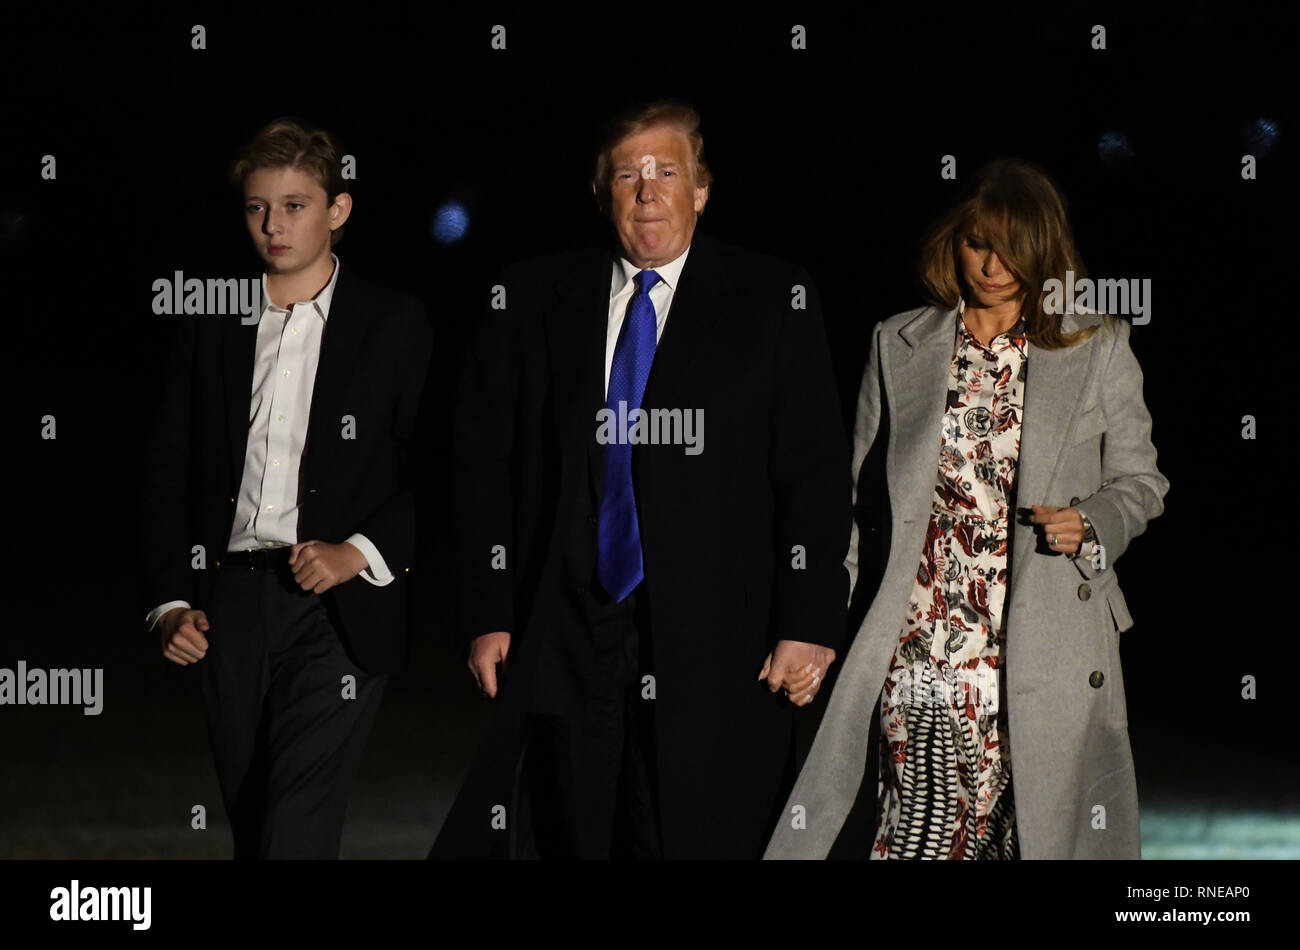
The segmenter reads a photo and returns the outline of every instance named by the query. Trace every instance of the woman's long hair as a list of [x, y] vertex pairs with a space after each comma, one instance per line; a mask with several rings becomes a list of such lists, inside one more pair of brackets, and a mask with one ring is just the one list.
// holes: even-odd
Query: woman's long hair
[[1053, 278], [1065, 283], [1067, 270], [1072, 271], [1076, 283], [1087, 276], [1068, 222], [1064, 200], [1050, 178], [1037, 167], [1020, 159], [999, 159], [985, 166], [975, 176], [965, 198], [940, 219], [925, 238], [920, 259], [920, 279], [929, 302], [949, 310], [956, 307], [964, 291], [958, 255], [963, 239], [976, 232], [987, 242], [1020, 285], [1023, 294], [1021, 308], [1030, 342], [1046, 350], [1082, 344], [1096, 332], [1096, 325], [1070, 333], [1061, 331], [1061, 315], [1045, 312], [1046, 280]]

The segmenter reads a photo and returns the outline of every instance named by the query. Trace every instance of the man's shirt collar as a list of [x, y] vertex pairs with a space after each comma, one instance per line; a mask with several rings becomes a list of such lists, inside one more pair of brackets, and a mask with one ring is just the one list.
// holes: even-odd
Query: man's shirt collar
[[[611, 298], [627, 290], [638, 272], [642, 270], [621, 255], [617, 262], [619, 266], [614, 269], [611, 286]], [[658, 267], [652, 268], [669, 287], [675, 292], [681, 273], [690, 250], [689, 244], [679, 257], [668, 263]]]

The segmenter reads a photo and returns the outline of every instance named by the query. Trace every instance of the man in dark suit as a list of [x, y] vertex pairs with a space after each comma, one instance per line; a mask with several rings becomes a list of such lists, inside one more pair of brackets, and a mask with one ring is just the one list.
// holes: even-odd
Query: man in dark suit
[[847, 577], [841, 562], [851, 529], [849, 459], [816, 290], [803, 270], [696, 233], [711, 183], [694, 110], [662, 102], [616, 118], [599, 147], [593, 190], [612, 226], [614, 246], [564, 254], [508, 269], [468, 357], [461, 384], [455, 458], [462, 618], [470, 668], [485, 694], [498, 697], [497, 666], [504, 662], [498, 709], [487, 741], [444, 825], [430, 856], [651, 857], [759, 858], [791, 777], [793, 707], [810, 702], [844, 638]]
[[352, 208], [331, 136], [293, 120], [277, 120], [262, 130], [235, 163], [249, 232], [264, 265], [260, 319], [249, 323], [227, 316], [177, 316], [176, 338], [162, 373], [162, 398], [144, 457], [143, 527], [146, 623], [159, 637], [164, 656], [181, 666], [199, 662], [209, 733], [238, 858], [338, 858], [347, 796], [389, 672], [399, 669], [406, 652], [409, 578], [414, 556], [414, 508], [407, 460], [433, 341], [425, 309], [416, 299], [362, 279], [330, 253]]

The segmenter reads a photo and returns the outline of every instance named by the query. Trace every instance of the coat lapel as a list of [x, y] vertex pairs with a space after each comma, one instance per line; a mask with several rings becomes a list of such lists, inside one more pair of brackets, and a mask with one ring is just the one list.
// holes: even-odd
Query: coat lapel
[[583, 258], [582, 263], [554, 283], [556, 306], [547, 316], [546, 334], [552, 358], [552, 379], [555, 395], [555, 415], [557, 430], [585, 449], [594, 491], [598, 497], [604, 474], [604, 455], [595, 439], [597, 413], [604, 404], [604, 358], [610, 287], [614, 258], [608, 250], [602, 249], [598, 254]]
[[710, 238], [698, 234], [694, 239], [674, 292], [662, 335], [657, 345], [642, 404], [647, 407], [686, 408], [694, 363], [707, 349], [721, 311], [723, 297], [722, 278], [716, 246]]
[[925, 518], [933, 491], [939, 456], [942, 418], [945, 412], [949, 368], [956, 332], [956, 308], [944, 311], [929, 307], [902, 327], [896, 336], [882, 340], [882, 368], [892, 404], [882, 410], [892, 412], [890, 428], [894, 439], [894, 448], [888, 455], [888, 481], [893, 509], [904, 521]]
[[[1070, 500], [1047, 497], [1061, 459], [1064, 441], [1081, 407], [1089, 355], [1094, 347], [1068, 347], [1056, 350], [1044, 350], [1029, 342], [1021, 438], [1015, 495], [1017, 508], [1027, 508], [1033, 504], [1064, 505]], [[1015, 590], [1016, 582], [1035, 547], [1035, 531], [1031, 525], [1022, 525], [1016, 518], [1012, 549], [1022, 556], [1011, 556], [1011, 591]], [[1076, 328], [1076, 323], [1067, 316], [1063, 318], [1063, 328], [1068, 332]]]
[[229, 451], [228, 455], [231, 491], [237, 492], [241, 483], [246, 454], [250, 420], [249, 416], [258, 323], [245, 324], [238, 320], [226, 319], [222, 338], [222, 372]]
[[[348, 382], [356, 374], [359, 360], [364, 351], [363, 344], [372, 326], [366, 317], [365, 301], [355, 280], [341, 262], [321, 341], [321, 348], [312, 393], [306, 442], [300, 470], [300, 483], [305, 486], [315, 486], [314, 474], [327, 467], [329, 450], [340, 445], [337, 438], [322, 438], [322, 433], [339, 433], [343, 414], [357, 410], [344, 404]], [[300, 502], [306, 500], [306, 493], [315, 489], [307, 487]]]

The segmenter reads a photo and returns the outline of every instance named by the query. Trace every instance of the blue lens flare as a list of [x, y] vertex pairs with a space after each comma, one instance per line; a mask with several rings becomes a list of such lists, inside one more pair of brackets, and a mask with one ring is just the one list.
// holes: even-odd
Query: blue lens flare
[[455, 201], [448, 201], [435, 212], [431, 228], [431, 235], [437, 243], [444, 245], [452, 245], [463, 239], [469, 228], [469, 212], [465, 206]]
[[1114, 167], [1131, 162], [1135, 154], [1127, 136], [1123, 133], [1118, 131], [1107, 131], [1101, 135], [1098, 141], [1098, 154], [1101, 161], [1107, 166]]

